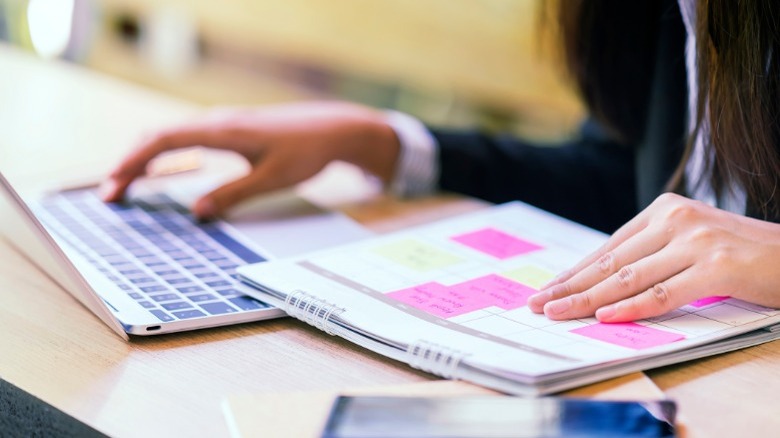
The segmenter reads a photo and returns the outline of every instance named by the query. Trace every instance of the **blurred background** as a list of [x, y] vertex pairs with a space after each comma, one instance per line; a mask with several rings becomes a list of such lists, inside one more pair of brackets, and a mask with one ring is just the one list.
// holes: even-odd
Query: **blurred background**
[[62, 59], [204, 105], [252, 105], [311, 99], [343, 99], [405, 111], [437, 126], [467, 126], [551, 140], [571, 135], [582, 116], [582, 107], [556, 67], [555, 37], [540, 38], [538, 0], [49, 0], [0, 0], [0, 39], [49, 59]]

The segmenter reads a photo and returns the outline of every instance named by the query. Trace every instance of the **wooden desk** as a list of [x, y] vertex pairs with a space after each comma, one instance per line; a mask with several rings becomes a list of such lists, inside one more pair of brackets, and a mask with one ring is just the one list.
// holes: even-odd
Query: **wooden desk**
[[[219, 406], [226, 396], [248, 393], [323, 390], [426, 381], [432, 377], [324, 334], [301, 323], [287, 319], [124, 342], [4, 241], [0, 241], [0, 378], [43, 400], [81, 421], [112, 436], [225, 436], [228, 432]], [[0, 47], [0, 162], [15, 174], [32, 165], [50, 170], [52, 175], [104, 169], [146, 132], [192, 115], [198, 108], [68, 66], [44, 63], [9, 49]], [[780, 392], [780, 381], [775, 375], [780, 366], [780, 342], [656, 371], [649, 373], [669, 395], [677, 399], [691, 436], [762, 436], [780, 430], [780, 416], [775, 415], [774, 395]], [[344, 211], [373, 229], [383, 231], [480, 207], [478, 202], [446, 196], [404, 203], [379, 196], [341, 204]]]

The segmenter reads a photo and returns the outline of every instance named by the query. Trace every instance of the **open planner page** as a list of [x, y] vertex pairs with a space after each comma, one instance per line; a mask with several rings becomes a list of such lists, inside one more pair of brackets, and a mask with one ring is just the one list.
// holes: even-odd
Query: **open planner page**
[[[606, 235], [521, 203], [509, 203], [451, 219], [311, 254], [298, 259], [272, 262], [242, 268], [240, 272], [252, 282], [286, 294], [305, 293], [334, 306], [339, 317], [350, 325], [399, 343], [409, 349], [417, 343], [438, 346], [450, 354], [458, 355], [458, 361], [487, 369], [515, 374], [532, 381], [544, 375], [660, 354], [709, 342], [777, 323], [780, 319], [780, 312], [723, 296], [712, 296], [698, 300], [660, 317], [619, 324], [600, 324], [594, 317], [557, 322], [529, 310], [525, 302], [542, 285], [596, 249], [607, 239]], [[398, 358], [413, 363], [414, 357]]]

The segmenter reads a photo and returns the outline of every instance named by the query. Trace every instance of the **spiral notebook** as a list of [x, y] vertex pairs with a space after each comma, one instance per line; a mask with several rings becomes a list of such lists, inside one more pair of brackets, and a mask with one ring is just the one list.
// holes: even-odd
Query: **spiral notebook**
[[245, 266], [238, 270], [242, 280], [253, 287], [249, 293], [322, 330], [409, 365], [446, 378], [465, 380], [507, 393], [537, 395], [556, 392], [632, 372], [729, 351], [773, 340], [780, 335], [780, 312], [721, 295], [703, 298], [659, 317], [620, 324], [603, 324], [592, 318], [556, 322], [529, 310], [525, 300], [557, 273], [571, 266], [600, 246], [608, 236], [523, 203], [513, 202], [425, 225], [297, 257]]

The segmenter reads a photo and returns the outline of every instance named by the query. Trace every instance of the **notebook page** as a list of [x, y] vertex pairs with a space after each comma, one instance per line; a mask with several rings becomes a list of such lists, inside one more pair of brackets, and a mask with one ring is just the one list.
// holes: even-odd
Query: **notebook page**
[[607, 236], [521, 203], [511, 203], [429, 225], [365, 240], [358, 243], [311, 254], [298, 259], [251, 266], [241, 270], [242, 274], [274, 289], [287, 292], [302, 290], [346, 309], [340, 316], [352, 325], [408, 345], [421, 341], [436, 344], [465, 354], [465, 360], [478, 367], [508, 370], [519, 375], [532, 377], [614, 361], [630, 360], [690, 347], [758, 328], [780, 321], [780, 312], [726, 297], [708, 297], [656, 318], [623, 324], [603, 324], [591, 318], [557, 322], [531, 312], [526, 305], [527, 298], [557, 273], [573, 265], [604, 242]]

